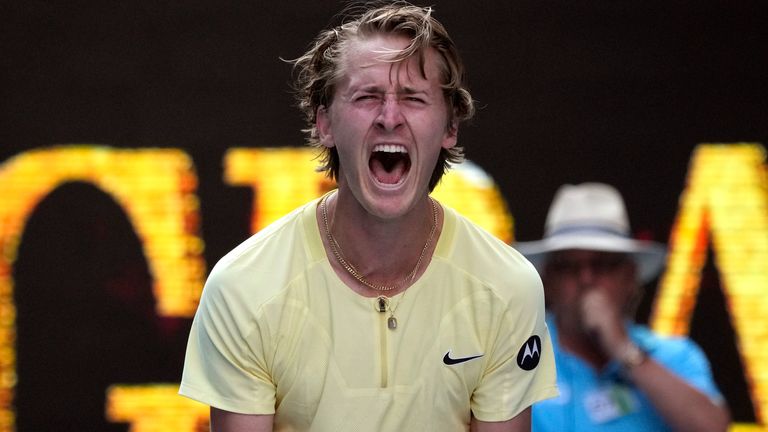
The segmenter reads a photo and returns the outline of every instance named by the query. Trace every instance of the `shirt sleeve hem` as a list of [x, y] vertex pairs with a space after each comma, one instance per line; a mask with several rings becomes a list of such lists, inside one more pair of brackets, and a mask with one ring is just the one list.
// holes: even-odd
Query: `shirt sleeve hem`
[[521, 402], [516, 406], [506, 410], [495, 410], [491, 411], [474, 409], [472, 410], [474, 417], [478, 420], [486, 422], [498, 422], [510, 420], [515, 417], [527, 408], [535, 403], [546, 399], [550, 399], [558, 396], [559, 392], [556, 385], [541, 389], [540, 391], [530, 396], [527, 401]]
[[244, 401], [234, 400], [223, 397], [210, 394], [195, 388], [187, 384], [182, 383], [179, 388], [179, 395], [180, 395], [215, 408], [239, 414], [254, 415], [268, 415], [275, 414], [274, 404], [264, 403], [259, 403], [256, 401]]

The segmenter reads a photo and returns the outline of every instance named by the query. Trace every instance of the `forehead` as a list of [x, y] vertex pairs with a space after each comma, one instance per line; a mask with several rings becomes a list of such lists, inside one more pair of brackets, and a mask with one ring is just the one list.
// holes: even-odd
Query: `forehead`
[[412, 83], [421, 82], [426, 84], [441, 85], [442, 77], [443, 62], [435, 49], [431, 48], [424, 50], [424, 69], [422, 74], [418, 52], [406, 59], [398, 62], [391, 60], [410, 44], [410, 39], [404, 36], [394, 35], [375, 35], [364, 38], [354, 38], [348, 41], [343, 59], [340, 65], [340, 84], [365, 80], [387, 78], [392, 84], [408, 82]]

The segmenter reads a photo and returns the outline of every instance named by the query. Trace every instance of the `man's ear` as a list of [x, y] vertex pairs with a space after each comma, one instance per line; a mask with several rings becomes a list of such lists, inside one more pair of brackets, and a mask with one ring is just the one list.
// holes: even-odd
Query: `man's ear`
[[457, 144], [458, 130], [459, 125], [457, 120], [453, 119], [455, 120], [451, 120], [447, 128], [445, 136], [443, 140], [442, 147], [446, 149], [449, 149], [453, 147]]
[[334, 147], [335, 145], [332, 134], [330, 115], [326, 107], [321, 105], [317, 108], [316, 115], [316, 128], [320, 144], [328, 148]]

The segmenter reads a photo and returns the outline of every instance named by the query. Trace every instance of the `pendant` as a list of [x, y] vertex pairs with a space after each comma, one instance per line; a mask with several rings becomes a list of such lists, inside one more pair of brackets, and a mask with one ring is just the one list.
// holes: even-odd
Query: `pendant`
[[387, 321], [387, 325], [390, 330], [395, 330], [397, 327], [397, 320], [394, 316], [390, 316]]

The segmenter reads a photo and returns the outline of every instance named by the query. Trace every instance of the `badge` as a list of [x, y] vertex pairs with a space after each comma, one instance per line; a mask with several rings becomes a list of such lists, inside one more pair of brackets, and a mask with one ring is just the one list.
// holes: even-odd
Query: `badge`
[[587, 393], [584, 399], [585, 408], [590, 418], [595, 424], [599, 424], [607, 422], [631, 413], [636, 411], [638, 407], [638, 402], [630, 388], [624, 385], [616, 384], [602, 387]]

